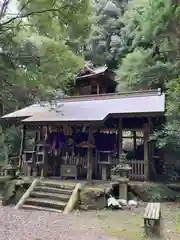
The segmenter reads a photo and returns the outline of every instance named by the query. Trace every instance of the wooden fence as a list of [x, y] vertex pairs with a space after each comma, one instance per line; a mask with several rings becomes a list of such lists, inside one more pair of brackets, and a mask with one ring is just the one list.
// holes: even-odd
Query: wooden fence
[[130, 180], [138, 181], [142, 181], [145, 180], [145, 167], [144, 167], [145, 165], [143, 160], [132, 160], [128, 161], [128, 163], [132, 169], [131, 170], [129, 174]]
[[[130, 170], [129, 175], [130, 180], [137, 181], [144, 181], [146, 179], [145, 172], [145, 165], [143, 160], [139, 160], [133, 159], [134, 160], [129, 160], [128, 163], [132, 169]], [[87, 159], [83, 157], [82, 157], [78, 159], [78, 157], [73, 157], [75, 158], [70, 158], [68, 162], [70, 164], [74, 164], [76, 165], [77, 163], [81, 164], [84, 169], [88, 168], [87, 167]], [[117, 159], [114, 159], [113, 164], [114, 166], [117, 165], [118, 161]], [[100, 168], [99, 171], [101, 170]], [[95, 160], [94, 162], [96, 162]]]
[[[144, 181], [146, 179], [145, 172], [145, 165], [143, 160], [139, 160], [133, 159], [132, 160], [128, 160], [128, 163], [132, 169], [130, 170], [129, 175], [130, 180], [137, 181]], [[116, 157], [113, 161], [113, 164], [114, 166], [118, 164], [118, 160]]]
[[[128, 163], [132, 169], [130, 170], [129, 175], [130, 180], [135, 181], [142, 181], [146, 180], [145, 171], [145, 165], [143, 160], [139, 160], [134, 159], [130, 160], [129, 159]], [[83, 157], [79, 157], [73, 156], [74, 157], [69, 157], [65, 158], [65, 157], [61, 159], [61, 164], [81, 166], [81, 175], [86, 176], [87, 170], [87, 156]], [[101, 175], [101, 167], [98, 163], [97, 160], [97, 156], [93, 156], [93, 169], [94, 177], [95, 177], [99, 178]], [[49, 165], [49, 174], [52, 175], [53, 175], [56, 169], [53, 168], [56, 167], [58, 165], [54, 166], [50, 164]], [[112, 164], [111, 167], [113, 167], [117, 165], [118, 164], [118, 160], [115, 156], [112, 160]], [[27, 175], [27, 166], [25, 166], [27, 161], [24, 161], [24, 174]], [[52, 161], [53, 159], [55, 157], [52, 157]], [[54, 163], [52, 162], [50, 158], [50, 162]]]

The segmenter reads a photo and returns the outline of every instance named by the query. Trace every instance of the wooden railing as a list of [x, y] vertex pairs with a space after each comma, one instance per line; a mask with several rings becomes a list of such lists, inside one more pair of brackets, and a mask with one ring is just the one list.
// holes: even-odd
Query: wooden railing
[[143, 160], [131, 160], [127, 162], [129, 163], [129, 164], [132, 169], [131, 170], [129, 174], [130, 179], [133, 180], [137, 181], [141, 181], [145, 180], [144, 162]]
[[[128, 163], [132, 169], [130, 170], [129, 175], [130, 180], [139, 181], [144, 181], [146, 179], [145, 172], [145, 167], [144, 160], [140, 160], [132, 159], [133, 160], [128, 160]], [[113, 166], [116, 166], [118, 164], [118, 160], [119, 159], [115, 158], [113, 160]]]
[[[131, 170], [129, 173], [129, 176], [130, 180], [139, 181], [143, 181], [146, 179], [145, 172], [145, 165], [143, 160], [139, 160], [133, 159], [132, 160], [128, 160], [128, 163], [132, 169]], [[87, 159], [86, 155], [85, 157], [72, 156], [74, 157], [62, 158], [61, 163], [61, 164], [68, 165], [75, 165], [79, 166], [81, 170], [80, 173], [83, 176], [85, 176], [87, 171]], [[96, 177], [99, 177], [101, 170], [101, 166], [98, 165], [97, 161], [95, 161], [96, 159], [93, 162], [93, 172], [94, 172]], [[115, 156], [112, 160], [112, 167], [116, 166], [118, 164], [118, 160]], [[26, 176], [30, 174], [27, 170], [27, 173], [24, 172]], [[24, 163], [25, 164], [27, 161], [24, 162]], [[96, 158], [95, 155], [94, 157]], [[51, 170], [53, 170], [52, 168]]]
[[[131, 160], [129, 160], [128, 163], [132, 169], [131, 170], [129, 173], [129, 176], [130, 180], [139, 181], [144, 181], [146, 178], [144, 168], [145, 165], [143, 160], [139, 160], [133, 159]], [[87, 165], [87, 161], [86, 157], [73, 157], [68, 159], [67, 163], [64, 162], [64, 164], [76, 165], [77, 163], [82, 166], [82, 171], [86, 172]], [[116, 166], [118, 163], [118, 159], [114, 158], [113, 161], [113, 166]], [[99, 172], [101, 172], [100, 166], [99, 166]]]

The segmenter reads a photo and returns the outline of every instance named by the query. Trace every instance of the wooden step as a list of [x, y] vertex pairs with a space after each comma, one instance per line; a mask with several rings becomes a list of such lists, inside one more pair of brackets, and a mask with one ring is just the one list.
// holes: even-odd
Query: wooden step
[[76, 184], [67, 184], [59, 183], [55, 181], [46, 181], [45, 180], [41, 181], [38, 185], [39, 186], [45, 186], [57, 188], [64, 189], [73, 190], [75, 188]]
[[42, 198], [47, 199], [55, 200], [66, 201], [67, 203], [68, 199], [69, 201], [70, 195], [62, 194], [58, 193], [46, 192], [37, 191], [33, 191], [30, 195], [30, 197]]
[[27, 209], [32, 211], [33, 210], [41, 211], [45, 211], [54, 212], [61, 213], [64, 211], [60, 210], [51, 208], [47, 207], [49, 208], [38, 206], [25, 204], [25, 205], [22, 206], [23, 209]]
[[72, 190], [67, 189], [57, 188], [46, 186], [38, 185], [40, 186], [36, 186], [34, 189], [34, 191], [39, 192], [39, 191], [53, 193], [65, 194], [70, 196], [72, 194]]
[[42, 198], [31, 198], [31, 197], [27, 199], [25, 203], [26, 206], [26, 204], [29, 205], [34, 205], [44, 207], [48, 207], [57, 209], [61, 210], [65, 210], [64, 209], [66, 205], [66, 203], [61, 201], [54, 200]]

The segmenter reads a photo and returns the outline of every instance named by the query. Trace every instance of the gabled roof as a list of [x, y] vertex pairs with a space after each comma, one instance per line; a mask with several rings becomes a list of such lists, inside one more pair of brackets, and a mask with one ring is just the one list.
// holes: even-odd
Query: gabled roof
[[101, 95], [73, 97], [66, 98], [55, 103], [54, 106], [49, 103], [39, 104], [34, 104], [30, 106], [6, 115], [1, 118], [4, 119], [19, 119], [17, 118], [26, 119], [21, 122], [27, 123], [34, 122], [83, 122], [100, 121], [104, 121], [106, 117], [110, 114], [124, 114], [128, 115], [133, 114], [135, 115], [140, 114], [144, 115], [159, 114], [163, 114], [165, 110], [165, 94], [160, 94], [156, 91], [145, 91], [143, 92], [132, 92], [128, 94], [120, 95], [115, 94], [105, 95]]
[[86, 63], [83, 70], [82, 69], [78, 75], [77, 74], [76, 80], [84, 78], [92, 77], [97, 75], [105, 73], [108, 69], [108, 67], [104, 66], [98, 67], [94, 67], [92, 64]]

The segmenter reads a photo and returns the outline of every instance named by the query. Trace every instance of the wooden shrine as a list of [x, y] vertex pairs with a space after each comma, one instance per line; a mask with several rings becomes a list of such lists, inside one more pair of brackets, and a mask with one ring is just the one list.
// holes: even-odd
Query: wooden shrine
[[[128, 162], [131, 168], [130, 177], [133, 180], [147, 180], [152, 177], [152, 172], [153, 158], [156, 155], [154, 145], [149, 139], [150, 134], [163, 123], [165, 107], [165, 95], [159, 90], [138, 91], [118, 94], [114, 93], [115, 89], [115, 83], [110, 77], [111, 75], [106, 67], [97, 68], [86, 65], [84, 69], [77, 75], [76, 82], [76, 96], [66, 97], [55, 104], [52, 111], [52, 104], [48, 103], [42, 105], [37, 103], [25, 108], [3, 116], [0, 120], [14, 123], [20, 120], [22, 127], [22, 139], [20, 148], [19, 167], [23, 175], [32, 176], [50, 177], [54, 176], [64, 178], [84, 179], [90, 181], [93, 179], [106, 180], [110, 179], [110, 170], [119, 163], [119, 155], [124, 151], [127, 155]], [[34, 143], [30, 149], [26, 149], [25, 142], [27, 135], [27, 132], [31, 135]], [[131, 141], [131, 151], [125, 147], [127, 141]], [[58, 103], [61, 108], [63, 115], [56, 110]], [[123, 132], [128, 132], [130, 136], [125, 136]], [[86, 87], [90, 89], [85, 93], [84, 91]], [[141, 132], [141, 136], [137, 134]]]

